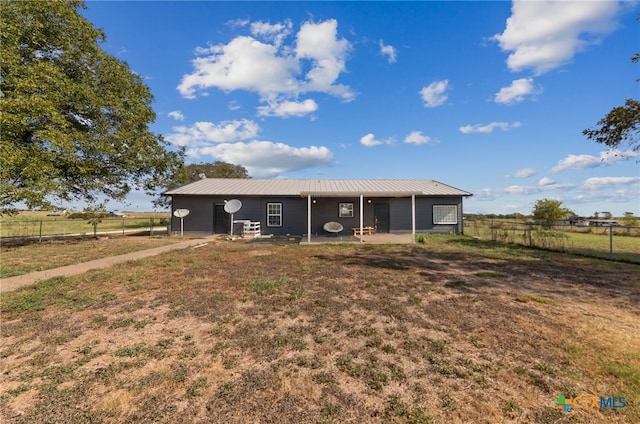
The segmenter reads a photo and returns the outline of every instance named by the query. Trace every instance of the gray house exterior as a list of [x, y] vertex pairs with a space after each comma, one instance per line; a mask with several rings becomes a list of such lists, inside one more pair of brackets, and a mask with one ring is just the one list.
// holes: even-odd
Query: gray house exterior
[[311, 236], [325, 234], [324, 224], [331, 221], [340, 223], [344, 228], [342, 234], [347, 235], [357, 229], [370, 228], [377, 233], [421, 233], [442, 232], [462, 234], [463, 230], [463, 198], [472, 194], [434, 180], [296, 180], [274, 179], [204, 179], [163, 193], [172, 198], [172, 230], [180, 229], [180, 219], [174, 216], [173, 212], [178, 209], [187, 209], [191, 212], [183, 221], [183, 232], [188, 233], [211, 234], [229, 234], [231, 229], [230, 214], [225, 211], [225, 203], [235, 198], [241, 201], [242, 207], [233, 214], [234, 234], [240, 234], [243, 221], [259, 222], [262, 234]]

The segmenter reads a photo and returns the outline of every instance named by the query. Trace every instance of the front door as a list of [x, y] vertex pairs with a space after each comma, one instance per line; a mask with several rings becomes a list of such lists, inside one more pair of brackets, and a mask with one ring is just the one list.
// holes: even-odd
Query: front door
[[375, 231], [378, 233], [389, 233], [390, 229], [390, 209], [388, 203], [380, 203], [378, 204], [374, 204], [374, 219]]
[[214, 204], [213, 230], [214, 234], [224, 234], [229, 232], [230, 228], [229, 215], [224, 209], [225, 204]]

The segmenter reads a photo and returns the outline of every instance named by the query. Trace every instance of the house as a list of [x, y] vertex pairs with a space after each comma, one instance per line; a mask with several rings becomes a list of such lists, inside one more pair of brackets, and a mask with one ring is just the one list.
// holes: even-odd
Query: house
[[[231, 216], [225, 208], [226, 203], [236, 198], [242, 205], [237, 211], [233, 210], [234, 234], [238, 234], [243, 223], [252, 222], [259, 226], [262, 234], [285, 235], [305, 235], [310, 239], [311, 235], [326, 234], [323, 225], [328, 222], [338, 222], [344, 227], [343, 234], [358, 233], [369, 230], [381, 233], [411, 233], [450, 232], [459, 234], [463, 232], [463, 198], [473, 194], [433, 180], [300, 180], [278, 179], [218, 179], [208, 178], [163, 193], [172, 199], [172, 212], [178, 209], [189, 209], [189, 215], [183, 219], [182, 225], [186, 233], [229, 234], [231, 230]], [[181, 220], [172, 214], [171, 229], [180, 228]]]

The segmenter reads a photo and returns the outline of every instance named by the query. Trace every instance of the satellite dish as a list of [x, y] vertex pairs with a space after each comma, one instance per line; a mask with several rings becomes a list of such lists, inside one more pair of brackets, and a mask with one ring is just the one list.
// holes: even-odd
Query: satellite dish
[[225, 201], [224, 210], [231, 215], [230, 224], [230, 236], [233, 236], [233, 225], [234, 223], [233, 216], [235, 212], [239, 211], [242, 205], [241, 201], [237, 199], [231, 199], [233, 200]]
[[183, 227], [184, 229], [184, 223], [183, 225], [184, 218], [191, 212], [187, 209], [177, 209], [173, 212], [174, 216], [180, 218], [181, 237], [183, 237], [184, 232]]
[[242, 204], [240, 200], [236, 199], [232, 199], [232, 200], [227, 201], [224, 206], [224, 210], [228, 213], [233, 214], [240, 210], [242, 206]]
[[187, 216], [190, 212], [188, 209], [178, 209], [174, 211], [174, 216], [179, 218], [183, 218]]

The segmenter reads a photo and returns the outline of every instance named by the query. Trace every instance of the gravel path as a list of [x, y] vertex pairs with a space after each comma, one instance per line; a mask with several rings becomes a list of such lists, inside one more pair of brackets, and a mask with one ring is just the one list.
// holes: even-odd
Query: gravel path
[[59, 276], [70, 276], [80, 274], [89, 270], [105, 268], [118, 263], [140, 259], [161, 254], [170, 251], [182, 249], [206, 243], [214, 239], [210, 237], [185, 240], [185, 241], [150, 249], [133, 252], [117, 256], [107, 257], [86, 262], [40, 271], [33, 272], [17, 276], [0, 279], [0, 292], [5, 292], [14, 290], [44, 280]]

